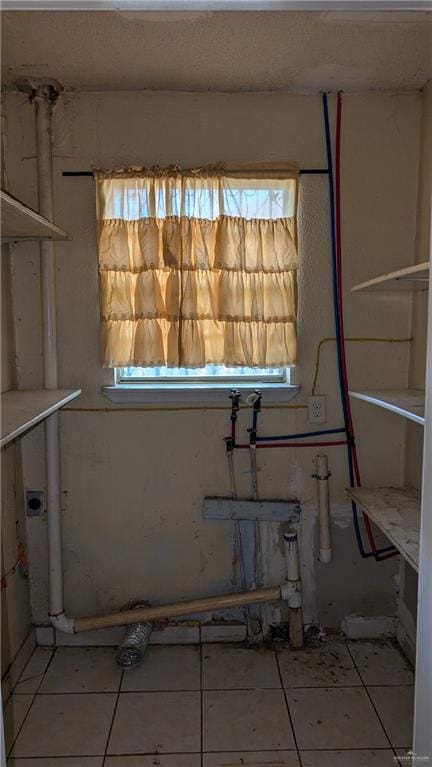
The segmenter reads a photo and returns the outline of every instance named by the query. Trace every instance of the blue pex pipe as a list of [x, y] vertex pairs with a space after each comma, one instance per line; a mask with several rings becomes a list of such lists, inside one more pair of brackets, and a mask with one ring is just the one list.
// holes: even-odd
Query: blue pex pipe
[[281, 441], [311, 437], [321, 436], [331, 434], [346, 433], [345, 428], [336, 428], [338, 429], [333, 429], [311, 432], [295, 434], [288, 435], [268, 436], [256, 437], [256, 442], [273, 441]]

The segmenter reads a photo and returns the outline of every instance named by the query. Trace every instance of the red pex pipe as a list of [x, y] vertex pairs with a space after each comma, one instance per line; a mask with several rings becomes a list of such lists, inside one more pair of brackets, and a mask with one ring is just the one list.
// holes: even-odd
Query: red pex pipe
[[[336, 129], [335, 164], [335, 202], [336, 236], [337, 284], [337, 300], [340, 330], [341, 348], [342, 374], [344, 390], [344, 396], [348, 421], [348, 437], [351, 442], [351, 447], [355, 477], [357, 486], [361, 487], [361, 479], [358, 459], [354, 436], [354, 431], [352, 415], [350, 404], [345, 346], [342, 285], [341, 222], [341, 169], [340, 165], [341, 153], [342, 98], [339, 92], [337, 98]], [[363, 519], [368, 540], [375, 559], [379, 561], [397, 555], [398, 551], [392, 551], [388, 553], [382, 553], [378, 552], [369, 518], [363, 512]]]

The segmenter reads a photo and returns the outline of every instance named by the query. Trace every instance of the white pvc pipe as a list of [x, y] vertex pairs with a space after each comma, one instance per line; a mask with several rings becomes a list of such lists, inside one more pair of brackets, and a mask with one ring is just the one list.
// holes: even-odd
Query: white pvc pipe
[[315, 475], [317, 482], [318, 503], [319, 515], [320, 547], [319, 552], [319, 560], [323, 563], [328, 563], [332, 561], [332, 549], [331, 538], [330, 515], [329, 492], [329, 484], [328, 480], [330, 475], [328, 471], [328, 460], [326, 455], [316, 455], [316, 471]]
[[286, 600], [289, 608], [289, 628], [290, 644], [293, 649], [301, 649], [303, 646], [303, 628], [302, 605], [302, 592], [297, 533], [295, 530], [290, 530], [284, 534], [285, 554], [287, 570], [287, 582], [281, 586], [281, 590], [282, 598]]
[[[42, 309], [42, 324], [44, 379], [45, 388], [53, 389], [58, 388], [58, 362], [55, 283], [55, 265], [54, 242], [47, 240], [42, 240], [40, 245]], [[51, 133], [51, 111], [52, 107], [49, 88], [43, 85], [38, 88], [34, 101], [36, 109], [36, 135], [37, 153], [39, 213], [49, 220], [53, 220], [52, 144]]]
[[[53, 625], [60, 627], [64, 623], [63, 606], [63, 586], [60, 473], [59, 426], [58, 412], [45, 420], [46, 449], [47, 522], [48, 542], [49, 596], [49, 612]], [[48, 389], [58, 389], [58, 362], [55, 279], [55, 256], [53, 241], [43, 240], [40, 244], [41, 288], [43, 353], [44, 387]], [[36, 130], [39, 212], [49, 220], [53, 220], [52, 140], [51, 133], [52, 88], [46, 84], [36, 85], [34, 100], [36, 111]]]

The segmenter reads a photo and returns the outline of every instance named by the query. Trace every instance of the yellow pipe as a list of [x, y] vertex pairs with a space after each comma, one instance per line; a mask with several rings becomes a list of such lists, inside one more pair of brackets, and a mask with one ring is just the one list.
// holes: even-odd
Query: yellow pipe
[[[95, 413], [100, 412], [104, 413], [137, 412], [154, 412], [187, 411], [219, 410], [228, 412], [232, 409], [228, 406], [199, 406], [147, 407], [134, 407], [122, 406], [117, 408], [105, 407], [96, 408], [88, 407], [65, 407], [61, 409], [61, 413], [70, 412], [82, 412]], [[265, 405], [265, 409], [290, 409], [294, 410], [301, 409], [308, 409], [308, 405], [291, 405], [275, 404], [273, 405]], [[249, 410], [248, 406], [242, 406], [242, 409]]]
[[[344, 339], [346, 342], [369, 343], [388, 343], [392, 344], [397, 343], [410, 343], [414, 338], [399, 338], [353, 337], [348, 337]], [[323, 345], [328, 342], [336, 342], [336, 337], [327, 337], [320, 340], [317, 348], [314, 377], [312, 387], [312, 396], [316, 395], [316, 390], [319, 371], [321, 350]]]

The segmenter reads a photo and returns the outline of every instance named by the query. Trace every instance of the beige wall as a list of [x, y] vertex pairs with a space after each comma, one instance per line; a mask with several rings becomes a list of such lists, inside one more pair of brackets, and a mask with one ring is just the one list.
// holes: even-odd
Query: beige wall
[[[20, 487], [17, 481], [17, 469], [20, 460], [19, 443], [10, 445], [1, 450], [1, 572], [6, 573], [17, 560], [18, 541], [25, 541], [25, 525], [22, 505], [20, 501]], [[1, 590], [1, 670], [3, 675], [16, 655], [30, 628], [30, 612], [28, 584], [17, 571], [7, 581], [7, 587]], [[14, 348], [11, 306], [9, 258], [9, 245], [2, 245], [1, 266], [1, 392], [6, 391], [15, 386]]]
[[[60, 386], [81, 386], [84, 395], [60, 415], [61, 433], [66, 609], [71, 614], [104, 611], [139, 596], [156, 602], [220, 592], [237, 586], [233, 569], [232, 534], [229, 524], [202, 521], [203, 496], [228, 494], [229, 488], [223, 441], [229, 426], [229, 411], [217, 409], [173, 410], [154, 407], [128, 413], [115, 407], [101, 394], [101, 386], [112, 381], [112, 373], [99, 367], [98, 300], [95, 236], [94, 188], [92, 178], [62, 178], [61, 171], [103, 166], [179, 163], [187, 167], [213, 161], [298, 160], [302, 167], [326, 167], [320, 97], [280, 94], [119, 93], [62, 95], [54, 110], [55, 206], [57, 222], [72, 234], [73, 242], [57, 245], [58, 322], [60, 349]], [[348, 294], [351, 284], [414, 261], [420, 96], [414, 93], [402, 95], [375, 94], [344, 97], [343, 150], [343, 226], [347, 336], [405, 338], [410, 335], [410, 299]], [[355, 548], [349, 507], [346, 502], [347, 467], [344, 447], [329, 449], [335, 561], [325, 566], [316, 564], [316, 487], [312, 475], [315, 450], [275, 450], [259, 452], [259, 484], [262, 497], [298, 497], [303, 505], [301, 534], [306, 619], [335, 627], [346, 614], [387, 615], [395, 614], [394, 560], [379, 564], [361, 561]], [[299, 361], [292, 378], [302, 386], [293, 408], [264, 408], [261, 423], [262, 433], [300, 432], [310, 428], [305, 407], [313, 380], [316, 349], [321, 338], [334, 335], [331, 301], [327, 184], [325, 177], [302, 177], [300, 200], [300, 256]], [[401, 419], [358, 402], [353, 405], [364, 483], [396, 484], [403, 481], [405, 424]], [[19, 384], [37, 386], [41, 379], [38, 264], [33, 245], [22, 245], [14, 261], [14, 298], [20, 320], [17, 330]], [[7, 163], [13, 193], [36, 205], [33, 110], [24, 96], [13, 93], [6, 98], [9, 137]], [[407, 385], [409, 344], [347, 344], [352, 387]], [[29, 523], [33, 615], [37, 622], [46, 622], [46, 521], [39, 517]], [[342, 425], [333, 344], [323, 346], [318, 392], [327, 396], [328, 428]], [[44, 486], [43, 427], [28, 434], [24, 456], [26, 484], [34, 489]], [[278, 580], [283, 570], [277, 530], [265, 542], [268, 582]], [[248, 457], [242, 454], [237, 461], [240, 492], [249, 493]], [[242, 412], [239, 429], [247, 428], [249, 417]]]

